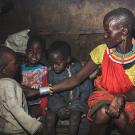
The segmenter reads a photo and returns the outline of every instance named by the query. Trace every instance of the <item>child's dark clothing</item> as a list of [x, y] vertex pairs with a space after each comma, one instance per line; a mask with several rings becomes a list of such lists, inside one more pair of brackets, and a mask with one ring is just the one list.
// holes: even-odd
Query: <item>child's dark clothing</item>
[[[87, 113], [87, 108], [88, 110], [87, 104], [87, 100], [90, 94], [90, 92], [92, 89], [92, 84], [90, 80], [88, 79], [86, 80], [78, 86], [74, 88], [76, 90], [67, 91], [56, 93], [55, 92], [52, 96], [48, 96], [48, 110], [54, 111], [58, 111], [59, 109], [63, 107], [67, 107], [69, 110], [74, 111], [79, 111], [83, 113]], [[81, 69], [81, 64], [77, 63], [72, 63], [66, 70], [59, 74], [56, 74], [54, 71], [50, 70], [49, 73], [49, 83], [53, 85], [65, 79], [70, 77]]]

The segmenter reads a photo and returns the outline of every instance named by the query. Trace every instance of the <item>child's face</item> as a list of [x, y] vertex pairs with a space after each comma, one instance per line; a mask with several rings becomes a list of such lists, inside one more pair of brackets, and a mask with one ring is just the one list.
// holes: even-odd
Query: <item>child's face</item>
[[104, 20], [104, 25], [103, 23], [104, 27], [104, 31], [105, 30], [104, 34], [104, 38], [106, 43], [108, 47], [109, 48], [113, 48], [122, 43], [122, 27], [120, 27], [120, 24], [119, 26], [115, 18], [110, 20], [108, 19], [109, 20]]
[[36, 66], [39, 62], [41, 58], [42, 50], [41, 45], [39, 43], [35, 42], [30, 46], [30, 48], [26, 50], [26, 54], [27, 64], [29, 66]]
[[50, 53], [49, 56], [49, 61], [51, 65], [53, 71], [58, 74], [65, 70], [68, 64], [68, 60], [65, 60], [63, 55], [60, 53]]
[[16, 61], [16, 57], [15, 54], [8, 53], [5, 58], [7, 62], [6, 66], [5, 67], [3, 70], [3, 74], [7, 77], [13, 78], [15, 74], [18, 67], [18, 65]]

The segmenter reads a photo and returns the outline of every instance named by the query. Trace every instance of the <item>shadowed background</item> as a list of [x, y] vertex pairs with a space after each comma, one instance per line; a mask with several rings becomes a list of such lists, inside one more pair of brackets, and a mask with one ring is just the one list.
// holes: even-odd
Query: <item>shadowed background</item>
[[47, 46], [57, 39], [67, 40], [66, 41], [71, 44], [73, 56], [83, 61], [87, 59], [89, 51], [97, 45], [104, 42], [103, 39], [103, 30], [102, 23], [104, 15], [109, 11], [115, 8], [121, 7], [125, 7], [129, 9], [135, 13], [134, 4], [135, 6], [135, 0], [0, 0], [0, 42], [3, 43], [7, 36], [12, 33], [17, 32], [21, 30], [29, 28], [33, 31], [38, 33], [45, 37]]

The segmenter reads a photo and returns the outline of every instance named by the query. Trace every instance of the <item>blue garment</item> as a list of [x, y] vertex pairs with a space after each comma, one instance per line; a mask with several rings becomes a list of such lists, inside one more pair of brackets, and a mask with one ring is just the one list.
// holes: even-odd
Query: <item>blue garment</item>
[[[84, 113], [86, 113], [88, 108], [87, 104], [87, 100], [89, 96], [91, 91], [92, 91], [92, 84], [90, 80], [88, 79], [84, 80], [79, 86], [75, 87], [73, 91], [72, 92], [72, 100], [70, 97], [70, 91], [65, 91], [57, 93], [54, 93], [51, 97], [49, 94], [48, 99], [48, 110], [56, 111], [63, 107], [67, 107], [71, 110], [80, 111]], [[53, 85], [65, 79], [70, 77], [69, 72], [68, 72], [70, 68], [70, 70], [71, 76], [77, 72], [81, 69], [81, 64], [79, 63], [72, 63], [69, 67], [67, 71], [67, 69], [61, 73], [60, 74], [56, 74], [54, 71], [50, 70], [48, 74], [48, 77], [49, 83]]]

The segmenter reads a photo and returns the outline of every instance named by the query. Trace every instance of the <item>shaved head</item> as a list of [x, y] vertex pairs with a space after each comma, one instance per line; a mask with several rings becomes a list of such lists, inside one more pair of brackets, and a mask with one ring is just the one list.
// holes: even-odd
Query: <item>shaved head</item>
[[134, 27], [134, 23], [135, 21], [133, 13], [129, 10], [125, 8], [119, 8], [115, 9], [111, 11], [105, 15], [103, 23], [105, 23], [107, 21], [113, 21], [114, 19], [114, 21], [117, 25], [118, 26], [122, 26], [128, 29], [130, 33], [131, 31], [132, 33], [132, 31]]

